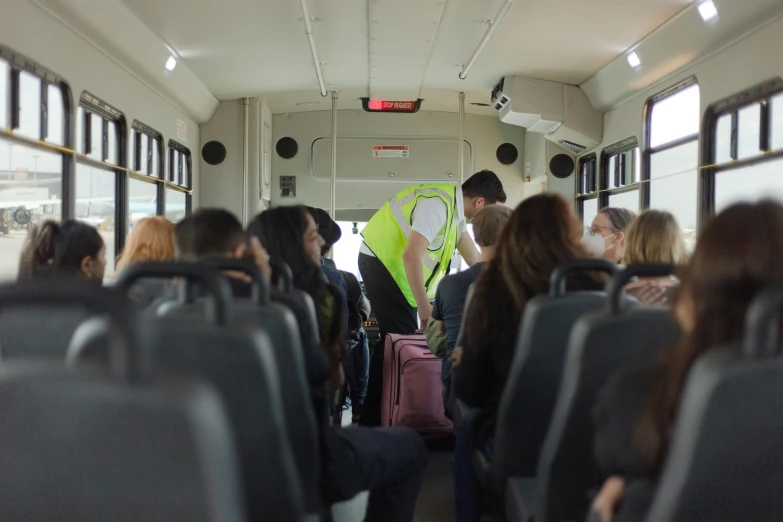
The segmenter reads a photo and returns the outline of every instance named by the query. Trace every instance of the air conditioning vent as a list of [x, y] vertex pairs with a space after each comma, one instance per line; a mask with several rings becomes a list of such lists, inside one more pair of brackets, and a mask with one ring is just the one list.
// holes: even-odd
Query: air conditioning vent
[[547, 140], [560, 144], [571, 152], [579, 154], [597, 147], [603, 141], [603, 114], [595, 110], [581, 88], [560, 83], [518, 76], [510, 76], [502, 79], [492, 92], [492, 104], [502, 122], [526, 128], [528, 132], [545, 134]]
[[580, 154], [586, 150], [587, 150], [587, 147], [571, 142], [567, 140], [560, 140], [558, 143], [564, 148], [575, 154]]

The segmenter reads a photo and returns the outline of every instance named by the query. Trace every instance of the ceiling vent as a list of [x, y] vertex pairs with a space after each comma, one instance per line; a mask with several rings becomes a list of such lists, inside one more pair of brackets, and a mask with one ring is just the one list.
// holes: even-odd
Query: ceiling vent
[[500, 120], [505, 123], [525, 127], [529, 132], [544, 133], [549, 140], [559, 144], [577, 154], [597, 147], [603, 141], [603, 114], [593, 108], [584, 92], [579, 87], [518, 76], [503, 78], [492, 92], [492, 105], [498, 112]]

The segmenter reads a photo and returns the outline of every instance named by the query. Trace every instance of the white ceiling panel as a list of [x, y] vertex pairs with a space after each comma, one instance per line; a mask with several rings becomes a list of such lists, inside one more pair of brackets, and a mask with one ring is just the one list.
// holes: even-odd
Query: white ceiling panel
[[370, 0], [369, 5], [370, 92], [372, 98], [399, 100], [414, 100], [418, 98], [432, 50], [437, 40], [446, 0]]

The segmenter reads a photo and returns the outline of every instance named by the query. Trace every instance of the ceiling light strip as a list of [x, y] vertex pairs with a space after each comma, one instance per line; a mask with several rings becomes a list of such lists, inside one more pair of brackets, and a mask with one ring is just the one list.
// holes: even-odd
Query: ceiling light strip
[[483, 38], [475, 50], [470, 59], [459, 74], [459, 78], [464, 80], [480, 54], [491, 38], [493, 34], [504, 18], [514, 1], [515, 0], [506, 0], [496, 16], [493, 20]]
[[321, 65], [318, 54], [313, 34], [311, 19], [307, 5], [306, 0], [300, 0], [301, 9], [305, 26], [305, 32], [308, 37], [310, 47], [318, 81], [321, 95], [323, 97], [327, 97], [327, 92], [321, 68]]

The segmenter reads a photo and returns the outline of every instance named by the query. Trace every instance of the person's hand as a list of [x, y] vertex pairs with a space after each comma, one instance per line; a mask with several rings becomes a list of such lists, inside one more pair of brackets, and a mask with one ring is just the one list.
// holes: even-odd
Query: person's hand
[[249, 243], [248, 249], [246, 251], [248, 258], [258, 266], [265, 275], [271, 278], [272, 270], [269, 261], [269, 256], [261, 244], [257, 237], [251, 237]]
[[611, 522], [615, 513], [617, 505], [624, 495], [625, 482], [623, 478], [619, 476], [610, 476], [604, 483], [601, 489], [595, 498], [591, 507], [592, 511], [600, 517], [602, 522]]
[[635, 295], [640, 302], [647, 306], [657, 306], [662, 305], [667, 301], [664, 295], [666, 292], [666, 287], [662, 285], [652, 283], [639, 288]]
[[428, 322], [430, 317], [431, 317], [433, 308], [431, 303], [427, 302], [425, 304], [418, 307], [418, 315], [420, 320], [421, 328], [417, 331], [421, 333], [426, 332]]
[[452, 373], [454, 369], [461, 365], [462, 356], [463, 350], [461, 346], [455, 348], [449, 358], [449, 359], [452, 364], [451, 369]]

